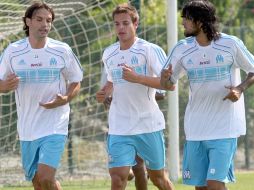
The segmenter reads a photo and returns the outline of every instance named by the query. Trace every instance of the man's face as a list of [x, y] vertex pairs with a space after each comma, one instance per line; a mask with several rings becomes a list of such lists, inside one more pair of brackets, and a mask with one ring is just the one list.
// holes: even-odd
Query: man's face
[[34, 38], [39, 39], [47, 37], [48, 34], [51, 28], [52, 24], [52, 14], [47, 10], [43, 8], [36, 10], [33, 14], [32, 18], [31, 19], [29, 18], [26, 19], [26, 24], [28, 25], [29, 29], [29, 36], [33, 36]]
[[116, 34], [120, 42], [127, 42], [134, 39], [136, 35], [136, 31], [138, 24], [139, 23], [135, 22], [133, 23], [129, 14], [125, 13], [119, 13], [121, 14], [116, 14], [114, 17], [114, 25]]
[[184, 33], [185, 37], [193, 36], [197, 36], [200, 32], [201, 31], [201, 27], [197, 24], [195, 23], [191, 20], [183, 17], [182, 24], [184, 27]]

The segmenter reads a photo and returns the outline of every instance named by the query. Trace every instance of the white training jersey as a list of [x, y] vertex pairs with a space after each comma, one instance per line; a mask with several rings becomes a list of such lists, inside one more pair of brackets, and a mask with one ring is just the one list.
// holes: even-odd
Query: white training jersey
[[81, 81], [83, 74], [81, 66], [78, 60], [68, 45], [64, 43], [48, 38], [44, 48], [38, 49], [33, 49], [30, 45], [28, 38], [26, 38], [9, 45], [1, 56], [0, 65], [0, 80], [4, 80], [10, 73], [14, 73], [20, 77], [20, 81], [18, 87], [15, 91], [15, 94], [18, 118], [17, 125], [20, 140], [29, 141], [53, 134], [62, 134], [66, 135], [68, 131], [68, 127], [70, 108], [68, 104], [52, 109], [46, 109], [38, 104], [41, 102], [45, 103], [54, 99], [58, 93], [64, 95], [66, 92], [67, 84]]
[[103, 60], [107, 74], [108, 80], [113, 83], [113, 98], [109, 112], [109, 134], [122, 135], [131, 135], [149, 133], [161, 130], [165, 128], [165, 122], [164, 117], [155, 99], [155, 95], [156, 89], [135, 83], [132, 83], [122, 79], [122, 66], [125, 64], [134, 68], [136, 73], [142, 75], [155, 77], [160, 75], [160, 72], [166, 60], [165, 52], [158, 46], [141, 39], [137, 38], [134, 44], [127, 50], [120, 50], [120, 43], [118, 42], [112, 45], [105, 50], [103, 56]]
[[254, 61], [253, 56], [239, 39], [233, 36], [227, 35], [222, 33], [220, 38], [216, 41], [212, 41], [210, 45], [203, 47], [199, 45], [194, 37], [187, 38], [179, 42], [172, 51], [164, 67], [166, 67], [171, 63], [173, 67], [173, 74], [170, 79], [174, 84], [182, 75], [187, 75], [190, 88], [188, 105], [185, 112], [184, 125], [186, 140], [207, 140], [227, 138], [235, 138], [246, 133], [246, 127], [244, 101], [243, 95], [238, 101], [234, 103], [229, 100], [223, 101], [223, 98], [229, 93], [229, 89], [226, 89], [225, 86], [236, 86], [241, 83], [240, 72], [240, 68], [246, 72], [254, 72]]

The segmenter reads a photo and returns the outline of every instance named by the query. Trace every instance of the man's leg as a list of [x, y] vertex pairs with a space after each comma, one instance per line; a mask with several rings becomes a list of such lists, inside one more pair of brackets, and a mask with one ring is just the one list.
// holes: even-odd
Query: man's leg
[[[41, 190], [62, 190], [60, 183], [55, 179], [56, 169], [51, 167], [44, 164], [39, 164], [38, 166], [38, 170], [33, 180], [33, 184], [35, 185], [34, 181], [35, 182], [37, 183], [39, 180], [39, 185], [41, 188]], [[38, 184], [36, 184], [37, 186], [38, 188]]]
[[149, 176], [149, 177], [154, 185], [160, 190], [174, 190], [173, 184], [172, 183], [167, 176], [164, 169], [158, 170], [153, 170], [147, 169]]
[[211, 190], [227, 190], [225, 183], [218, 181], [212, 180], [208, 180], [207, 182], [207, 186], [208, 188], [206, 189]]
[[37, 172], [36, 171], [34, 178], [33, 177], [32, 182], [33, 184], [34, 190], [42, 190], [42, 188], [39, 181]]
[[127, 184], [127, 179], [129, 174], [130, 168], [129, 166], [124, 166], [126, 167], [118, 167], [110, 168], [109, 171], [111, 178], [111, 190], [124, 190]]
[[135, 184], [136, 190], [147, 190], [147, 183], [148, 179], [146, 174], [146, 170], [144, 165], [144, 161], [138, 156], [136, 156], [136, 160], [137, 164], [134, 166], [132, 168], [135, 178]]

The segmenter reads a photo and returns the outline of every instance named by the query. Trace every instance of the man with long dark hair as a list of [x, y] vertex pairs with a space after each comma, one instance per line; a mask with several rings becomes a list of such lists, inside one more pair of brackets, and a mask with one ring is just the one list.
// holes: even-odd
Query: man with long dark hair
[[28, 37], [13, 43], [8, 46], [1, 57], [0, 68], [1, 91], [6, 92], [11, 90], [15, 90], [15, 97], [16, 101], [18, 118], [17, 125], [21, 147], [22, 163], [25, 174], [27, 180], [32, 181], [35, 190], [61, 190], [60, 184], [55, 178], [56, 171], [60, 161], [64, 148], [68, 131], [69, 115], [70, 111], [69, 102], [76, 96], [79, 91], [83, 74], [79, 62], [69, 46], [65, 43], [60, 42], [47, 37], [52, 25], [54, 18], [54, 10], [46, 4], [41, 2], [36, 2], [27, 8], [23, 19], [24, 23], [24, 31]]
[[[189, 101], [185, 113], [184, 126], [186, 138], [183, 155], [183, 183], [189, 185], [194, 185], [196, 190], [226, 190], [225, 183], [234, 181], [233, 162], [234, 157], [237, 147], [237, 138], [246, 133], [246, 127], [244, 101], [242, 94], [246, 89], [254, 83], [254, 60], [253, 56], [246, 48], [242, 42], [236, 37], [219, 32], [215, 9], [212, 3], [206, 0], [193, 0], [187, 2], [182, 9], [182, 14], [184, 30], [184, 34], [187, 38], [180, 41], [173, 49], [168, 58], [161, 75], [161, 85], [167, 88], [171, 88], [183, 75], [187, 75], [190, 84], [189, 93]], [[241, 69], [248, 73], [246, 79], [241, 83], [240, 70]]]

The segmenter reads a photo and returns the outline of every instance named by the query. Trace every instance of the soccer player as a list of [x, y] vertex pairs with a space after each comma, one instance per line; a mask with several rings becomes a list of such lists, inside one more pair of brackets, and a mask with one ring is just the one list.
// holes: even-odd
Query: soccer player
[[126, 186], [130, 167], [136, 165], [136, 154], [145, 161], [148, 174], [153, 184], [161, 190], [173, 190], [173, 185], [167, 177], [164, 170], [165, 164], [165, 150], [163, 132], [165, 125], [164, 117], [155, 99], [155, 94], [156, 90], [161, 88], [159, 75], [165, 60], [165, 54], [163, 50], [156, 45], [141, 39], [136, 36], [136, 30], [138, 26], [139, 17], [135, 8], [126, 3], [117, 6], [112, 14], [115, 30], [119, 41], [113, 44], [106, 49], [103, 54], [103, 60], [107, 75], [107, 84], [96, 94], [100, 94], [106, 98], [112, 94], [113, 99], [109, 109], [109, 123], [108, 148], [108, 165], [111, 178], [111, 190], [123, 190]]
[[[180, 77], [187, 75], [190, 84], [189, 91], [189, 101], [185, 113], [184, 126], [186, 138], [183, 155], [183, 183], [189, 185], [194, 185], [196, 190], [227, 190], [225, 183], [235, 181], [233, 170], [233, 161], [237, 146], [237, 139], [240, 135], [244, 135], [246, 131], [246, 127], [244, 103], [244, 98], [242, 94], [254, 81], [254, 57], [237, 37], [218, 32], [217, 26], [216, 11], [212, 3], [207, 0], [193, 0], [187, 2], [182, 9], [182, 23], [184, 27], [184, 33], [187, 38], [179, 41], [170, 54], [161, 75], [161, 85], [167, 88], [171, 88], [171, 85], [175, 84]], [[240, 77], [240, 69], [248, 73], [246, 78], [242, 83]]]
[[[144, 162], [140, 157], [136, 156], [136, 165], [131, 168], [127, 178], [129, 182], [130, 181], [134, 178], [135, 180], [135, 184], [136, 190], [147, 190], [147, 182], [148, 180], [144, 164]], [[109, 110], [112, 100], [112, 93], [113, 87], [112, 85], [110, 91], [111, 92], [110, 96], [106, 97], [105, 98], [105, 94], [100, 91], [97, 93], [96, 94], [96, 98], [98, 102], [103, 102], [105, 109]], [[103, 68], [101, 75], [101, 79], [100, 86], [102, 87], [106, 84], [107, 80], [107, 74], [105, 70], [105, 68]], [[159, 96], [163, 96], [163, 94]]]
[[[15, 95], [18, 117], [17, 126], [20, 140], [23, 168], [25, 172], [26, 179], [32, 182], [35, 190], [61, 190], [60, 184], [55, 178], [56, 171], [63, 153], [68, 131], [69, 114], [70, 112], [69, 102], [76, 96], [80, 89], [80, 84], [83, 74], [80, 64], [70, 47], [66, 44], [47, 37], [52, 25], [54, 18], [54, 11], [47, 4], [40, 2], [36, 2], [28, 7], [23, 18], [24, 24], [23, 28], [27, 37], [9, 45], [4, 52], [1, 58], [0, 67], [1, 90], [4, 92], [15, 89]], [[9, 89], [7, 83], [14, 85]]]

